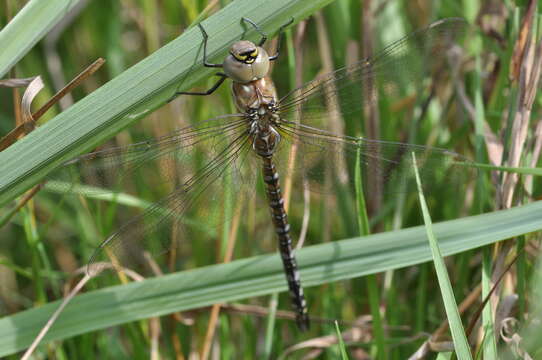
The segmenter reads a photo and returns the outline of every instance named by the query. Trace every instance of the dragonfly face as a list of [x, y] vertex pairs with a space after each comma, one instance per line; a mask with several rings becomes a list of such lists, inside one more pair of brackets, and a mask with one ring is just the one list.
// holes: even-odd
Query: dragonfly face
[[263, 48], [245, 40], [234, 43], [230, 49], [230, 53], [223, 62], [223, 69], [225, 74], [235, 82], [246, 83], [260, 79], [267, 75], [269, 68], [269, 55]]

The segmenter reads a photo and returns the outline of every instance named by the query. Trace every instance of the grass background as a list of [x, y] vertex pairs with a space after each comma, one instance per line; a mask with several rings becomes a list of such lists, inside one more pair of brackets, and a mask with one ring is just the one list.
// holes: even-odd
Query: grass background
[[[233, 111], [227, 85], [209, 98], [184, 97], [164, 106], [174, 88], [207, 87], [211, 72], [199, 66], [200, 32], [193, 25], [208, 15], [207, 29], [213, 40], [210, 45], [212, 59], [219, 59], [242, 31], [238, 18], [246, 15], [272, 34], [290, 17], [307, 21], [304, 36], [294, 27], [272, 72], [281, 94], [294, 87], [298, 75], [304, 83], [330, 67], [336, 69], [362, 57], [363, 23], [371, 18], [368, 35], [378, 48], [439, 18], [462, 16], [471, 24], [464, 46], [457, 87], [446, 76], [414, 136], [411, 129], [421, 106], [404, 93], [404, 98], [381, 99], [378, 123], [381, 138], [437, 146], [453, 150], [480, 162], [488, 162], [488, 138], [483, 121], [497, 134], [505, 154], [513, 144], [518, 98], [525, 86], [510, 80], [512, 60], [521, 22], [527, 17], [527, 1], [497, 1], [492, 9], [478, 2], [334, 1], [311, 18], [307, 18], [330, 1], [238, 1], [230, 3], [189, 1], [146, 1], [90, 2], [73, 15], [54, 8], [49, 19], [67, 19], [49, 33], [22, 25], [17, 31], [31, 43], [48, 34], [19, 61], [9, 77], [24, 77], [41, 74], [47, 86], [34, 102], [42, 105], [59, 87], [100, 56], [108, 60], [104, 67], [40, 120], [41, 127], [0, 154], [0, 203], [6, 205], [1, 215], [9, 213], [15, 197], [36, 183], [55, 166], [110, 139], [116, 146], [158, 136], [179, 127]], [[300, 334], [291, 320], [272, 319], [276, 298], [262, 295], [281, 291], [278, 309], [290, 309], [272, 232], [267, 221], [256, 221], [256, 228], [242, 227], [236, 234], [234, 259], [249, 258], [226, 266], [201, 267], [220, 262], [229, 236], [229, 228], [210, 229], [194, 214], [193, 220], [202, 234], [183, 246], [184, 269], [202, 268], [191, 272], [181, 272], [149, 282], [105, 288], [119, 281], [113, 275], [90, 282], [85, 289], [90, 293], [74, 301], [48, 335], [55, 342], [45, 342], [36, 351], [52, 358], [147, 358], [151, 356], [187, 358], [211, 342], [219, 358], [276, 358], [303, 340], [313, 339], [323, 358], [339, 358], [340, 348], [323, 336], [336, 334], [332, 318], [341, 321], [341, 330], [349, 330], [356, 318], [365, 325], [360, 334], [352, 331], [343, 334], [350, 358], [404, 359], [413, 354], [446, 317], [440, 292], [429, 258], [423, 230], [392, 231], [423, 223], [415, 193], [383, 205], [394, 210], [370, 219], [373, 232], [386, 231], [384, 237], [375, 236], [339, 241], [355, 236], [348, 227], [330, 226], [324, 203], [317, 197], [312, 199], [308, 244], [323, 244], [298, 252], [305, 284], [313, 286], [306, 290], [311, 316], [331, 321], [315, 321], [310, 333]], [[112, 219], [125, 208], [104, 201], [41, 192], [4, 225], [0, 233], [0, 305], [4, 319], [0, 320], [0, 355], [10, 355], [25, 348], [57, 304], [43, 305], [61, 298], [76, 269], [82, 267], [97, 244], [118, 226]], [[498, 290], [495, 304], [513, 304], [506, 314], [519, 320], [520, 329], [537, 313], [528, 300], [537, 291], [535, 277], [539, 234], [529, 234], [540, 228], [538, 203], [499, 214], [493, 211], [504, 207], [496, 192], [503, 179], [485, 172], [461, 193], [433, 192], [428, 199], [434, 221], [457, 219], [487, 211], [489, 216], [442, 224], [445, 232], [434, 231], [446, 254], [460, 253], [446, 259], [457, 302], [468, 299], [479, 284], [487, 295], [491, 277], [497, 277], [517, 253], [518, 259]], [[513, 354], [502, 341], [487, 341], [501, 328], [502, 319], [489, 314], [476, 330], [473, 351], [480, 359]], [[209, 319], [209, 308], [183, 314], [165, 315], [176, 311], [196, 309], [226, 299], [253, 307], [228, 308], [221, 313], [215, 338], [210, 342], [205, 336]], [[536, 96], [530, 117], [527, 144], [522, 149], [520, 166], [530, 167], [537, 158], [536, 148], [541, 102]], [[14, 127], [13, 91], [1, 88], [0, 133], [5, 134]], [[141, 186], [136, 188], [127, 209], [139, 208], [167, 193], [166, 188], [150, 189]], [[10, 0], [0, 11], [1, 26], [19, 10], [20, 4]], [[483, 299], [479, 294], [463, 314], [463, 324], [466, 328]], [[533, 202], [541, 185], [534, 178], [534, 197], [520, 193], [513, 205]], [[302, 221], [302, 205], [293, 204], [290, 217], [295, 229]], [[26, 42], [0, 36], [21, 53], [26, 53]], [[510, 238], [515, 240], [479, 250], [470, 249]], [[535, 359], [540, 350], [539, 344], [524, 345]], [[161, 333], [156, 335], [154, 316], [160, 316]], [[217, 205], [229, 212], [237, 204]], [[288, 356], [298, 359], [305, 351], [296, 351]], [[373, 323], [362, 322], [369, 313], [373, 316]], [[438, 341], [450, 341], [446, 332]], [[347, 128], [357, 128], [360, 124], [345, 124]]]

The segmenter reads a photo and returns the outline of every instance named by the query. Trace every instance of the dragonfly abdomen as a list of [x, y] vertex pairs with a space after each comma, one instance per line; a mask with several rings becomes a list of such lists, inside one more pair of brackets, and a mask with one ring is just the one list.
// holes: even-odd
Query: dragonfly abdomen
[[290, 234], [290, 227], [284, 205], [284, 200], [282, 196], [279, 181], [279, 175], [272, 160], [271, 156], [262, 157], [263, 163], [263, 178], [266, 185], [266, 192], [271, 210], [272, 219], [279, 241], [279, 250], [283, 264], [292, 302], [296, 310], [296, 320], [298, 327], [302, 330], [308, 330], [309, 326], [309, 319], [307, 307], [302, 287], [295, 257], [292, 247], [292, 240]]

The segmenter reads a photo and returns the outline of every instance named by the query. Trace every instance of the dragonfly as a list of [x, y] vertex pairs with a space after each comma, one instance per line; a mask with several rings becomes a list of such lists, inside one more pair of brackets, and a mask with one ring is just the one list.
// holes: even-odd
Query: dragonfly
[[[136, 173], [158, 163], [151, 174], [144, 175], [155, 186], [170, 182], [174, 183], [174, 191], [129, 220], [100, 244], [89, 261], [88, 270], [90, 274], [98, 273], [104, 261], [108, 259], [120, 268], [146, 264], [149, 255], [156, 256], [172, 249], [174, 233], [188, 233], [191, 216], [207, 220], [215, 217], [210, 203], [217, 203], [225, 197], [224, 182], [229, 183], [232, 197], [248, 199], [257, 187], [258, 177], [263, 180], [267, 200], [297, 324], [300, 330], [309, 330], [310, 319], [293, 246], [292, 233], [281, 188], [281, 176], [294, 178], [294, 186], [307, 186], [316, 193], [325, 194], [342, 186], [353, 189], [352, 171], [358, 166], [363, 176], [374, 177], [385, 194], [400, 192], [414, 178], [414, 166], [418, 167], [422, 183], [430, 185], [438, 180], [451, 186], [468, 171], [462, 164], [468, 160], [457, 153], [444, 149], [344, 135], [330, 130], [328, 120], [333, 117], [353, 119], [359, 122], [366, 107], [378, 101], [379, 94], [393, 96], [408, 87], [417, 87], [432, 69], [445, 65], [449, 51], [465, 29], [465, 21], [456, 17], [439, 20], [392, 43], [371, 57], [317, 78], [279, 98], [269, 73], [270, 63], [278, 59], [282, 35], [293, 19], [279, 29], [277, 53], [270, 55], [263, 47], [268, 38], [257, 24], [244, 17], [241, 22], [249, 25], [261, 36], [258, 43], [245, 40], [234, 42], [223, 63], [210, 63], [207, 56], [208, 35], [202, 24], [198, 25], [203, 38], [203, 66], [220, 69], [218, 81], [208, 90], [200, 92], [176, 92], [170, 100], [180, 95], [209, 96], [230, 78], [233, 99], [239, 113], [224, 115], [182, 128], [160, 138], [102, 150], [80, 156], [64, 164], [61, 174], [70, 173], [69, 181], [80, 181], [95, 185], [97, 189], [117, 184], [133, 184]], [[223, 214], [217, 216], [223, 223], [227, 217]]]

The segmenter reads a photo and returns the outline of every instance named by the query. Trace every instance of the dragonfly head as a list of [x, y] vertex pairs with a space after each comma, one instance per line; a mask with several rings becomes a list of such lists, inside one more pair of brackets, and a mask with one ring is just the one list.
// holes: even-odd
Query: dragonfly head
[[267, 73], [269, 69], [269, 56], [264, 49], [247, 40], [235, 42], [230, 49], [230, 53], [226, 58], [223, 64], [224, 72], [234, 81], [242, 83], [246, 83], [263, 78]]
[[230, 54], [238, 61], [242, 63], [248, 64], [252, 64], [256, 59], [259, 53], [258, 47], [253, 43], [249, 41], [243, 40], [245, 41], [239, 41], [233, 44], [230, 50]]

